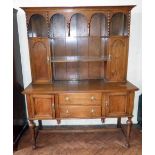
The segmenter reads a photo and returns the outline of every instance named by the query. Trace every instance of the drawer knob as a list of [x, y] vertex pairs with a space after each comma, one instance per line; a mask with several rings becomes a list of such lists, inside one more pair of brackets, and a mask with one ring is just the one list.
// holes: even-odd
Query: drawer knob
[[108, 107], [108, 101], [105, 101], [106, 106]]
[[94, 109], [92, 109], [91, 112], [94, 113]]
[[95, 96], [91, 96], [91, 99], [92, 101], [96, 99]]
[[67, 108], [66, 113], [67, 115], [69, 112]]
[[69, 97], [65, 97], [65, 101], [69, 101]]

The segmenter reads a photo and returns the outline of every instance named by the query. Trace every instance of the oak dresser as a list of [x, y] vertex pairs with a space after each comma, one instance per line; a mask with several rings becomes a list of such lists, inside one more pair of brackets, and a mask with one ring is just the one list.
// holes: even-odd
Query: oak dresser
[[127, 117], [126, 143], [126, 146], [129, 147], [129, 140], [131, 129], [133, 114], [134, 97], [135, 91], [139, 89], [129, 82], [127, 80], [128, 49], [129, 45], [131, 9], [135, 6], [92, 6], [90, 7], [32, 7], [22, 8], [26, 13], [30, 60], [32, 79], [32, 83], [25, 89], [23, 93], [26, 94], [28, 111], [28, 117], [32, 131], [33, 148], [36, 148], [36, 142], [37, 132], [34, 120], [38, 120], [41, 126], [41, 120], [56, 119], [58, 124], [60, 124], [62, 119], [69, 119], [74, 118], [79, 119], [86, 118], [84, 119], [100, 118], [103, 123], [105, 118], [117, 118], [118, 122], [117, 127], [122, 129], [121, 120], [122, 117]]

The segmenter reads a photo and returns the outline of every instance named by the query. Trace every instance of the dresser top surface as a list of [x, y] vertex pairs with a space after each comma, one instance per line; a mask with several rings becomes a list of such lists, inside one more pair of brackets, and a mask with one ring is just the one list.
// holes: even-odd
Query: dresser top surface
[[50, 84], [31, 84], [22, 92], [26, 94], [33, 93], [55, 93], [72, 92], [107, 92], [124, 91], [134, 91], [138, 90], [138, 88], [129, 82], [124, 83], [120, 82], [114, 83], [110, 82], [106, 82], [102, 80], [83, 80], [79, 81], [54, 81], [54, 83]]
[[65, 7], [67, 6], [63, 7], [64, 6], [58, 7], [21, 7], [23, 10], [28, 11], [38, 11], [36, 10], [45, 11], [43, 10], [48, 11], [52, 10], [57, 9], [55, 10], [60, 9], [107, 9], [105, 10], [112, 9], [125, 9], [130, 10], [137, 5], [120, 5], [118, 6], [71, 6]]

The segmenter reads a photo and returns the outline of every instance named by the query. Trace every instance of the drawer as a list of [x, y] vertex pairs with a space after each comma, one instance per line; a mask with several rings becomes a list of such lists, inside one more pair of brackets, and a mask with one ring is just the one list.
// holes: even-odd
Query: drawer
[[74, 104], [78, 105], [76, 104], [85, 105], [101, 105], [101, 98], [102, 94], [100, 93], [63, 93], [65, 94], [60, 94], [59, 97], [59, 104], [65, 104], [65, 105], [70, 104]]
[[60, 106], [60, 118], [94, 118], [101, 117], [101, 106], [79, 106], [73, 105], [71, 106]]

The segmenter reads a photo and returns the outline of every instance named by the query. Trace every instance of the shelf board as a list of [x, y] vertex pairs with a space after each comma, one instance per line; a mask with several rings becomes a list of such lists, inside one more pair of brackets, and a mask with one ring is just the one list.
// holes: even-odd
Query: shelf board
[[55, 39], [68, 38], [109, 38], [109, 36], [57, 36], [55, 37], [48, 37], [51, 39]]
[[54, 62], [52, 63], [57, 62], [89, 62], [104, 61], [110, 61], [111, 57], [110, 55], [108, 56], [103, 56], [99, 57], [89, 56], [90, 57], [86, 56], [88, 57], [84, 56], [64, 56], [51, 58], [51, 62]]

